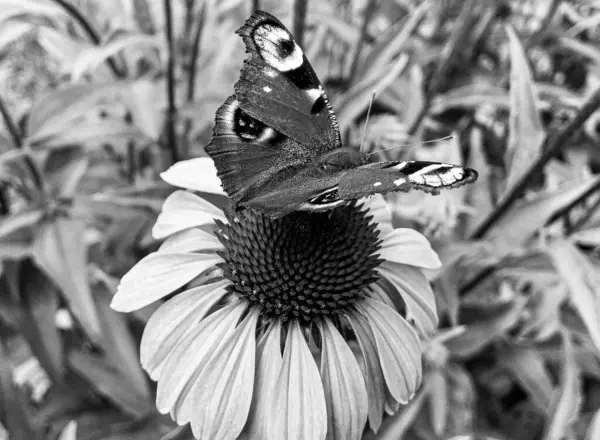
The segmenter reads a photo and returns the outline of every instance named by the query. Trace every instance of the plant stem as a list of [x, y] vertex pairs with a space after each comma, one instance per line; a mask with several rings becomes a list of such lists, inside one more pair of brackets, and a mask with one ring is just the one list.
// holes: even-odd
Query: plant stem
[[[102, 41], [99, 33], [95, 29], [93, 25], [75, 5], [66, 0], [52, 0], [57, 4], [63, 8], [83, 29], [90, 40], [96, 45], [100, 45]], [[112, 57], [110, 57], [105, 60], [116, 78], [122, 78], [126, 77], [126, 73], [121, 70]]]
[[11, 117], [9, 112], [2, 98], [0, 98], [0, 112], [5, 122], [6, 127], [13, 141], [14, 146], [17, 148], [22, 148], [22, 136], [18, 127]]
[[[187, 68], [188, 70], [186, 99], [188, 103], [193, 102], [195, 97], [195, 89], [197, 69], [197, 57], [198, 59], [201, 43], [201, 39], [204, 26], [205, 9], [205, 3], [203, 2], [200, 7], [196, 25], [192, 38], [192, 45]], [[189, 157], [189, 141], [188, 137], [192, 127], [192, 122], [190, 118], [186, 118], [184, 130], [184, 134], [181, 145], [181, 157], [185, 158]]]
[[362, 24], [358, 42], [354, 53], [349, 75], [349, 80], [351, 81], [355, 75], [363, 46], [367, 33], [369, 24], [379, 4], [379, 0], [369, 0], [365, 7], [364, 11]]
[[165, 19], [165, 34], [167, 42], [167, 65], [166, 70], [167, 94], [168, 104], [166, 122], [166, 131], [168, 146], [171, 153], [171, 158], [173, 164], [179, 161], [179, 156], [177, 148], [177, 142], [175, 128], [175, 115], [176, 111], [175, 96], [174, 63], [174, 48], [172, 22], [172, 9], [170, 0], [163, 0]]
[[252, 0], [252, 12], [260, 9], [260, 0]]
[[555, 156], [558, 152], [570, 138], [582, 125], [600, 106], [600, 87], [592, 95], [588, 100], [581, 108], [573, 120], [561, 131], [552, 135], [547, 137], [542, 148], [543, 153], [533, 162], [522, 176], [516, 181], [514, 185], [496, 207], [471, 234], [471, 239], [478, 239], [483, 237], [490, 229], [508, 210], [512, 205], [523, 193], [533, 178], [538, 174], [551, 158]]
[[303, 39], [304, 35], [306, 18], [307, 12], [308, 0], [295, 0], [293, 7], [293, 20], [292, 33], [296, 41], [301, 48], [303, 47]]
[[204, 26], [205, 8], [205, 3], [202, 3], [197, 23], [193, 37], [193, 42], [191, 50], [188, 68], [188, 74], [187, 93], [186, 97], [189, 102], [193, 101], [195, 94], [195, 84], [197, 69], [197, 61], [201, 44], [202, 31]]
[[426, 86], [425, 101], [415, 120], [411, 126], [407, 131], [408, 135], [414, 135], [417, 131], [428, 112], [429, 105], [433, 96], [438, 93], [447, 80], [449, 72], [455, 65], [457, 57], [461, 55], [466, 47], [468, 47], [467, 38], [470, 34], [479, 16], [473, 12], [476, 5], [476, 0], [470, 0], [465, 2], [459, 16], [456, 20], [454, 27], [449, 40], [441, 55], [440, 59]]

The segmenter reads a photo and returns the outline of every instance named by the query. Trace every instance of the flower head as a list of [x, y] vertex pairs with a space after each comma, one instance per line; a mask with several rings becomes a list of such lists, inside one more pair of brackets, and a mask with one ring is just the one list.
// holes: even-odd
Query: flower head
[[[421, 355], [419, 335], [432, 333], [437, 323], [433, 293], [421, 269], [437, 269], [441, 263], [425, 238], [411, 229], [391, 229], [391, 216], [382, 197], [374, 197], [364, 204], [350, 204], [325, 213], [296, 212], [275, 220], [255, 210], [227, 214], [189, 191], [176, 191], [166, 200], [153, 231], [156, 238], [166, 238], [160, 249], [144, 258], [123, 277], [111, 306], [120, 311], [133, 311], [185, 288], [162, 304], [148, 322], [142, 339], [141, 362], [152, 378], [158, 381], [157, 408], [182, 424], [190, 422], [195, 436], [200, 439], [235, 439], [243, 434], [255, 439], [360, 439], [367, 421], [376, 432], [385, 411], [391, 413], [410, 400], [421, 382]], [[201, 158], [179, 163], [162, 175], [167, 182], [199, 191], [214, 191], [214, 182], [199, 183], [191, 177], [201, 169], [210, 169], [208, 159]]]

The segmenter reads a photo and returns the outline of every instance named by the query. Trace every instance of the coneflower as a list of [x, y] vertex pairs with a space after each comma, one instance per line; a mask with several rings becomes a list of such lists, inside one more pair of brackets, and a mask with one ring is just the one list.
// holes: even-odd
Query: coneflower
[[[182, 290], [162, 304], [147, 323], [141, 346], [141, 364], [158, 383], [157, 406], [161, 413], [169, 413], [180, 424], [190, 423], [196, 438], [214, 440], [243, 438], [264, 439], [360, 439], [368, 420], [370, 428], [377, 432], [385, 412], [392, 413], [412, 398], [421, 381], [421, 352], [419, 336], [432, 333], [438, 323], [433, 292], [421, 269], [438, 269], [441, 263], [425, 237], [411, 229], [392, 229], [390, 213], [382, 197], [373, 197], [361, 204], [354, 203], [323, 213], [296, 212], [276, 220], [254, 210], [228, 214], [191, 192], [178, 190], [167, 198], [153, 231], [155, 238], [166, 239], [160, 249], [144, 258], [123, 277], [111, 307], [127, 313]], [[208, 158], [180, 162], [162, 175], [166, 181], [177, 186], [212, 193], [218, 186], [206, 174], [215, 175]], [[199, 170], [209, 170], [199, 183]]]

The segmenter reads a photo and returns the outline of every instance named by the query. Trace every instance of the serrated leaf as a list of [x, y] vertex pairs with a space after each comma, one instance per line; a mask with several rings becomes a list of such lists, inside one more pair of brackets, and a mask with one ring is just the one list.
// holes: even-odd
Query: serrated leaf
[[134, 390], [141, 405], [145, 400], [149, 411], [152, 406], [150, 392], [145, 375], [142, 370], [140, 365], [137, 345], [132, 337], [127, 325], [125, 316], [117, 313], [110, 308], [110, 303], [112, 296], [101, 283], [95, 293], [96, 304], [101, 318], [103, 337], [100, 343], [104, 349], [107, 357], [111, 360], [113, 364], [119, 368]]
[[540, 228], [544, 226], [553, 213], [570, 203], [599, 182], [600, 176], [594, 179], [578, 180], [564, 184], [556, 191], [539, 193], [531, 198], [515, 203], [511, 209], [495, 223], [486, 236], [490, 240], [502, 247], [511, 248], [522, 245], [527, 240]]
[[563, 282], [569, 290], [569, 297], [570, 301], [581, 318], [588, 331], [589, 335], [596, 347], [600, 352], [600, 300], [598, 296], [600, 291], [600, 277], [597, 271], [586, 256], [570, 241], [565, 239], [554, 239], [549, 244], [547, 250]]
[[33, 248], [33, 255], [35, 263], [52, 279], [61, 290], [67, 301], [71, 310], [81, 324], [88, 335], [94, 340], [99, 339], [101, 332], [100, 324], [88, 281], [87, 270], [87, 249], [84, 239], [84, 226], [81, 221], [59, 216], [41, 225], [37, 233]]
[[572, 345], [571, 336], [565, 331], [563, 331], [563, 359], [560, 383], [559, 393], [548, 418], [548, 424], [545, 433], [544, 440], [562, 440], [568, 433], [569, 427], [577, 417], [582, 398], [580, 388], [580, 380]]
[[507, 147], [508, 178], [507, 178], [505, 192], [509, 191], [528, 168], [533, 161], [539, 156], [542, 144], [546, 136], [536, 105], [536, 93], [534, 89], [535, 85], [525, 50], [511, 25], [506, 25], [506, 31], [508, 35], [511, 65], [510, 76], [510, 103], [509, 136]]
[[23, 317], [20, 328], [32, 351], [44, 369], [55, 382], [61, 382], [64, 362], [62, 342], [55, 321], [55, 315], [58, 309], [58, 291], [54, 285], [31, 261], [27, 260], [21, 265], [20, 278], [21, 295], [23, 306]]
[[501, 364], [512, 373], [524, 389], [530, 396], [532, 401], [540, 411], [546, 412], [550, 404], [554, 389], [551, 378], [541, 355], [535, 350], [529, 348], [512, 346], [508, 346], [499, 357]]
[[76, 372], [87, 380], [95, 389], [99, 393], [113, 402], [124, 411], [137, 418], [141, 418], [150, 411], [147, 401], [140, 401], [139, 397], [127, 378], [124, 377], [118, 369], [107, 362], [104, 358], [88, 353], [74, 351], [69, 354], [69, 364]]

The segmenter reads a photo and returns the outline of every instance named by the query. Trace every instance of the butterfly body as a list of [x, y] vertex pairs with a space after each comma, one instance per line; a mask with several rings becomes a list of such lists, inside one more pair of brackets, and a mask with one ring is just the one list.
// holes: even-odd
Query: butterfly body
[[369, 163], [369, 156], [343, 146], [336, 119], [327, 97], [312, 67], [290, 33], [280, 21], [266, 12], [256, 11], [237, 32], [243, 38], [249, 58], [245, 60], [240, 79], [235, 85], [235, 93], [217, 110], [212, 140], [206, 147], [207, 153], [213, 158], [224, 189], [238, 210], [249, 207], [265, 211], [279, 217], [295, 210], [321, 211], [331, 209], [355, 199], [374, 194], [415, 189], [436, 193], [443, 188], [452, 188], [475, 180], [478, 174], [473, 170], [454, 165], [426, 162], [409, 162], [401, 161]]

